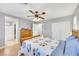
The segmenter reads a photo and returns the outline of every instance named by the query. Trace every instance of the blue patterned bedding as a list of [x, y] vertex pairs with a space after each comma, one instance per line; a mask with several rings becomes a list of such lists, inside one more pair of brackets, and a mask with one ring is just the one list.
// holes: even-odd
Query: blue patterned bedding
[[[57, 42], [52, 41], [48, 38], [45, 38], [41, 39], [33, 39], [25, 41], [20, 48], [19, 52], [18, 50], [18, 55], [22, 54], [21, 53], [25, 55], [26, 56], [50, 56], [52, 52], [56, 47], [57, 46]], [[53, 46], [53, 44], [54, 44], [54, 45]]]

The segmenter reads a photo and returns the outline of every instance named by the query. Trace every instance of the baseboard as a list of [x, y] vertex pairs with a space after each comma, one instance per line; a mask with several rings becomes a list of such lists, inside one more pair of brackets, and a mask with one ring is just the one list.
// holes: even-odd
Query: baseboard
[[4, 45], [3, 47], [0, 47], [0, 49], [4, 49]]

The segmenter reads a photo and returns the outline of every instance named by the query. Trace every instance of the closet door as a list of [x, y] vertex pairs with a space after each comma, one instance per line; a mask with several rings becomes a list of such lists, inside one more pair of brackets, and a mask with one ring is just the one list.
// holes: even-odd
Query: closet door
[[71, 29], [70, 24], [72, 24], [68, 21], [62, 21], [64, 22], [60, 22], [52, 23], [52, 39], [60, 40], [64, 40], [68, 37], [70, 32], [71, 32]]
[[61, 38], [60, 31], [60, 27], [59, 23], [52, 23], [52, 39], [55, 40], [59, 40]]

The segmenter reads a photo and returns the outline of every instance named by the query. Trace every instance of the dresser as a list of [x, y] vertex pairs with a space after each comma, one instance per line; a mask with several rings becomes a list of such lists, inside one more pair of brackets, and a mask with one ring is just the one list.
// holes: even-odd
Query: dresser
[[29, 29], [22, 28], [20, 31], [20, 41], [21, 43], [25, 40], [31, 39], [32, 37], [32, 31], [33, 30]]

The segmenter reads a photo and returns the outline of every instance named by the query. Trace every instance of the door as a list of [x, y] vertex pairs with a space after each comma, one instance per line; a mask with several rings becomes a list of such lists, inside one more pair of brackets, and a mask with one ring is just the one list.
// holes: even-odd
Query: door
[[68, 37], [70, 32], [71, 32], [71, 29], [70, 24], [72, 24], [68, 21], [62, 21], [64, 22], [60, 22], [52, 23], [52, 39], [60, 40], [64, 40]]
[[9, 23], [6, 23], [5, 26], [5, 41], [10, 40], [14, 40], [14, 25]]

